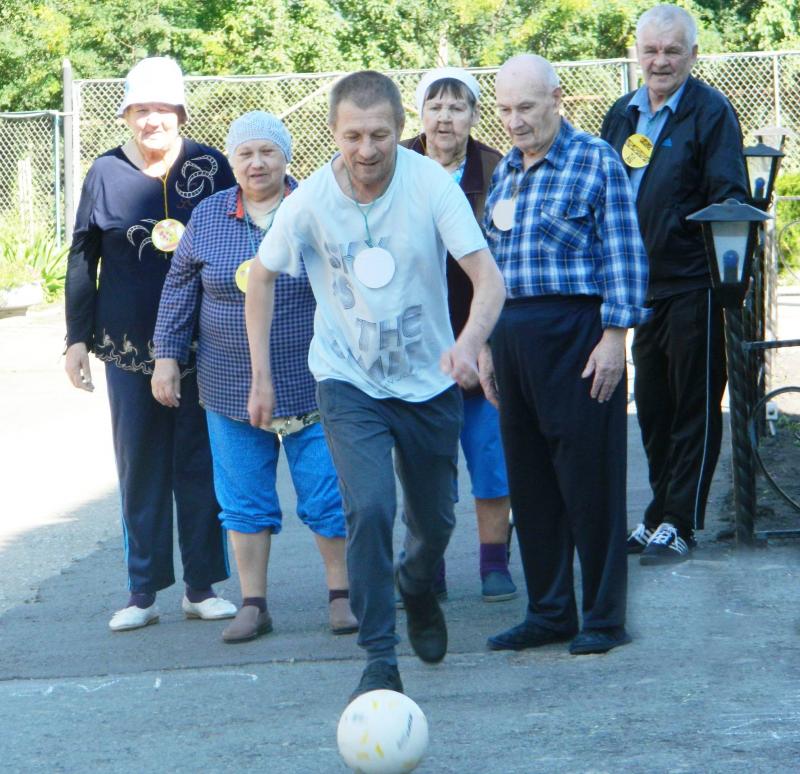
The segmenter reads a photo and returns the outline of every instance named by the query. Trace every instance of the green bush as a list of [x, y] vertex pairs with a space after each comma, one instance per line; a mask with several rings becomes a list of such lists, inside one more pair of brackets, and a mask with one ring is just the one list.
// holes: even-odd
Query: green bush
[[[781, 270], [785, 273], [790, 273], [796, 277], [800, 276], [800, 200], [796, 201], [778, 201], [777, 208], [776, 234], [777, 234]], [[800, 173], [782, 173], [777, 179], [775, 189], [779, 196], [800, 196]]]
[[0, 289], [5, 289], [29, 283], [37, 280], [41, 282], [46, 301], [51, 302], [60, 298], [63, 294], [65, 281], [68, 247], [58, 247], [54, 236], [38, 231], [31, 235], [14, 220], [9, 218], [0, 227]]

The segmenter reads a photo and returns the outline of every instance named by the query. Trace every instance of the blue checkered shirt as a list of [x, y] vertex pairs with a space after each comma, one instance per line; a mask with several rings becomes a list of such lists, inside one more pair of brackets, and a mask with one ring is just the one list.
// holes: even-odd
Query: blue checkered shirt
[[[251, 258], [266, 233], [244, 217], [239, 185], [209, 197], [196, 207], [173, 258], [162, 292], [154, 338], [155, 358], [172, 358], [184, 363], [188, 356], [197, 319], [199, 314], [199, 338], [197, 359], [200, 400], [206, 408], [238, 420], [248, 420], [247, 403], [251, 379], [251, 369], [244, 313], [245, 296], [235, 283], [235, 270], [244, 261]], [[275, 393], [275, 417], [300, 416], [316, 409], [315, 382], [307, 366], [308, 350], [313, 333], [313, 319], [316, 305], [305, 271], [297, 279], [283, 273], [277, 278], [275, 290], [275, 309], [271, 332], [271, 363]], [[296, 181], [287, 177], [287, 194], [297, 186]]]
[[[648, 281], [648, 261], [638, 227], [636, 211], [628, 178], [616, 152], [604, 141], [575, 129], [563, 118], [561, 128], [543, 160], [523, 171], [521, 151], [515, 147], [503, 158], [494, 172], [486, 204], [483, 224], [489, 246], [502, 272], [509, 299], [548, 295], [587, 295], [601, 298], [602, 327], [630, 327], [646, 320], [651, 312], [643, 307]], [[508, 231], [500, 231], [491, 220], [495, 204], [514, 195], [516, 189], [517, 202], [513, 227]]]

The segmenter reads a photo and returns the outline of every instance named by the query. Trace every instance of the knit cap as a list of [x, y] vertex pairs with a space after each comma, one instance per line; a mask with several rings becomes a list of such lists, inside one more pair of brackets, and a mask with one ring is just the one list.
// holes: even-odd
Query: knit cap
[[282, 121], [275, 116], [264, 111], [251, 111], [240, 116], [231, 123], [226, 140], [226, 152], [229, 158], [232, 158], [236, 149], [240, 144], [252, 140], [266, 140], [275, 144], [283, 153], [286, 159], [287, 163], [291, 162], [291, 136]]

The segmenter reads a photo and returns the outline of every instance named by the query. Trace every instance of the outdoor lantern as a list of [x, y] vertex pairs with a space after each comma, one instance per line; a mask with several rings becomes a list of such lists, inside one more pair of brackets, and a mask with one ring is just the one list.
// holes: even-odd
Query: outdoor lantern
[[780, 126], [767, 126], [755, 130], [753, 133], [758, 143], [763, 143], [772, 148], [776, 148], [783, 154], [787, 138], [797, 139], [797, 135], [792, 131]]
[[744, 153], [751, 195], [754, 205], [763, 210], [767, 210], [770, 204], [774, 187], [781, 161], [785, 154], [781, 151], [760, 142], [756, 145], [745, 148]]
[[699, 222], [702, 226], [713, 286], [716, 296], [723, 307], [741, 307], [749, 282], [756, 235], [756, 224], [772, 217], [754, 206], [729, 199], [722, 203], [711, 205], [686, 217], [688, 221]]

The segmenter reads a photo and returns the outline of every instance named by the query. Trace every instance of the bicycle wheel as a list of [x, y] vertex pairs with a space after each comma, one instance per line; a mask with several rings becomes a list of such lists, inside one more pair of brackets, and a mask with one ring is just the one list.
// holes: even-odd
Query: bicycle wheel
[[[774, 390], [763, 396], [754, 406], [748, 422], [748, 435], [755, 459], [768, 483], [784, 501], [800, 512], [800, 481], [796, 473], [800, 467], [800, 386], [790, 386]], [[768, 423], [774, 431], [759, 439], [758, 425], [763, 419], [768, 406], [773, 410], [774, 419]]]
[[779, 272], [789, 275], [793, 282], [800, 282], [800, 219], [795, 219], [787, 223], [780, 228], [777, 236], [778, 268]]

